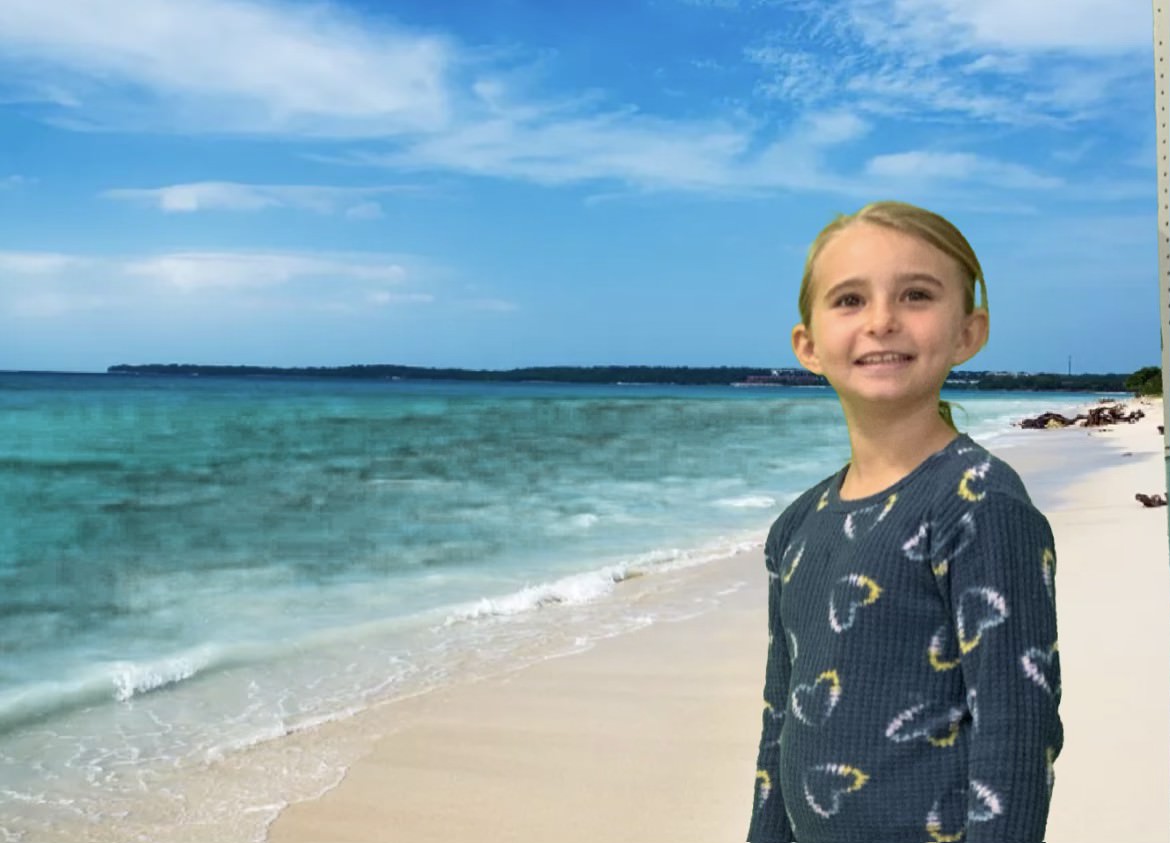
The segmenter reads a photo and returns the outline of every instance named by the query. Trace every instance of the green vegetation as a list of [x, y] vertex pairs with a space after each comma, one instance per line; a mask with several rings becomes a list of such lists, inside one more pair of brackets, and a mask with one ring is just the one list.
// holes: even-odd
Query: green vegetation
[[998, 372], [972, 372], [963, 376], [974, 381], [973, 388], [980, 390], [1008, 390], [1090, 392], [1122, 392], [1126, 390], [1126, 376], [1119, 373], [1091, 374], [1016, 373]]
[[[216, 377], [279, 377], [334, 378], [374, 380], [407, 379], [512, 382], [546, 382], [608, 384], [615, 383], [643, 383], [708, 385], [729, 384], [773, 375], [773, 370], [749, 367], [572, 366], [530, 367], [507, 370], [484, 370], [449, 368], [430, 368], [393, 365], [357, 365], [337, 367], [306, 367], [286, 368], [251, 366], [223, 366], [180, 364], [150, 364], [146, 365], [115, 365], [107, 370], [114, 373], [184, 376], [197, 375]], [[783, 370], [791, 375], [793, 382], [825, 382], [801, 370]]]
[[[277, 367], [174, 364], [122, 365], [109, 366], [109, 373], [175, 376], [332, 378], [368, 380], [436, 380], [610, 384], [619, 383], [705, 385], [749, 384], [756, 385], [827, 385], [823, 378], [797, 368], [771, 369], [749, 367], [593, 366], [563, 366], [531, 367], [503, 370], [413, 367], [393, 364], [281, 368]], [[947, 388], [958, 390], [993, 390], [1122, 392], [1135, 389], [1125, 374], [1079, 374], [1073, 375], [975, 371], [955, 371], [948, 377]], [[1160, 369], [1150, 367], [1156, 375], [1157, 391], [1161, 392]]]
[[1161, 395], [1163, 390], [1162, 374], [1160, 366], [1148, 366], [1140, 369], [1125, 379], [1124, 385], [1126, 389], [1133, 392], [1136, 396], [1151, 395]]

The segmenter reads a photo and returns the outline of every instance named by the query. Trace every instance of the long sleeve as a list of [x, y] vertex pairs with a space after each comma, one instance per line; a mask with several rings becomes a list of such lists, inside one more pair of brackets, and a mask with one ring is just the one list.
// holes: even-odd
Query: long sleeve
[[941, 544], [951, 550], [944, 561], [957, 653], [973, 721], [967, 794], [967, 843], [1042, 843], [1053, 783], [1052, 764], [1062, 747], [1063, 733], [1059, 716], [1060, 678], [1054, 586], [1055, 556], [1052, 533], [1044, 516], [1025, 499], [999, 492], [961, 492], [953, 534]]
[[784, 799], [779, 783], [779, 741], [787, 704], [790, 670], [789, 652], [780, 617], [780, 603], [782, 582], [771, 536], [765, 550], [765, 560], [768, 571], [769, 587], [768, 613], [769, 641], [764, 690], [764, 708], [762, 716], [762, 731], [758, 754], [752, 817], [747, 839], [751, 843], [794, 843], [794, 837], [785, 812]]

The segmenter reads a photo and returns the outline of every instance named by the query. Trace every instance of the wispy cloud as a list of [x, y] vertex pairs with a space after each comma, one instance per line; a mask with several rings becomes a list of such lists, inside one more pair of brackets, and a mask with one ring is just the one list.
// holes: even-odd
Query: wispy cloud
[[392, 28], [370, 18], [360, 19], [328, 4], [279, 4], [270, 0], [168, 0], [164, 3], [127, 3], [122, 0], [6, 0], [0, 6], [0, 69], [4, 70], [3, 98], [54, 105], [57, 118], [77, 126], [146, 128], [178, 131], [281, 132], [321, 136], [364, 136], [437, 129], [447, 121], [450, 109], [445, 78], [455, 58], [453, 45], [442, 37]]
[[398, 284], [405, 280], [408, 272], [400, 263], [380, 258], [327, 258], [283, 253], [239, 253], [185, 252], [129, 261], [120, 267], [129, 275], [154, 280], [181, 290], [232, 289], [278, 286], [302, 279], [325, 280], [335, 283], [346, 281], [376, 282], [386, 284]]
[[419, 303], [430, 303], [435, 301], [435, 295], [427, 293], [397, 293], [384, 290], [380, 290], [369, 294], [368, 301], [372, 304], [383, 306], [398, 304]]
[[497, 312], [511, 312], [518, 309], [518, 305], [514, 302], [502, 299], [494, 298], [480, 298], [476, 299], [470, 299], [463, 302], [464, 305], [474, 310]]
[[410, 256], [370, 254], [308, 254], [254, 251], [250, 252], [178, 252], [136, 257], [115, 257], [29, 252], [0, 252], [0, 308], [31, 315], [55, 315], [73, 308], [74, 299], [78, 309], [139, 307], [151, 303], [170, 309], [194, 306], [311, 309], [322, 307], [426, 303], [434, 300], [434, 294], [425, 288], [426, 262]]
[[35, 180], [21, 175], [10, 175], [5, 177], [0, 178], [0, 191], [17, 189], [35, 183]]
[[909, 151], [900, 153], [875, 156], [866, 163], [866, 172], [875, 176], [905, 181], [948, 182], [966, 182], [975, 181], [991, 186], [1023, 190], [1051, 189], [1063, 186], [1062, 179], [1037, 173], [1025, 166], [969, 153], [952, 153], [925, 151]]
[[11, 276], [23, 276], [34, 277], [58, 274], [73, 268], [86, 262], [83, 258], [61, 253], [39, 252], [0, 251], [0, 278]]
[[[360, 150], [328, 149], [317, 158], [405, 171], [451, 172], [548, 185], [588, 184], [602, 191], [680, 191], [721, 195], [810, 190], [855, 195], [872, 193], [916, 161], [915, 183], [1021, 190], [1059, 186], [1061, 180], [1026, 166], [976, 153], [963, 139], [948, 139], [947, 149], [917, 137], [863, 165], [857, 141], [890, 125], [976, 124], [1001, 128], [1073, 126], [1127, 103], [1144, 68], [1135, 68], [1134, 51], [1147, 48], [1145, 13], [1116, 8], [1115, 0], [1069, 0], [1060, 7], [1004, 0], [794, 0], [768, 19], [791, 21], [789, 28], [760, 36], [742, 52], [756, 79], [759, 109], [733, 104], [678, 116], [649, 112], [608, 92], [537, 94], [543, 82], [492, 66], [492, 56], [462, 47], [453, 37], [401, 28], [333, 5], [278, 4], [275, 0], [180, 0], [132, 7], [121, 0], [6, 0], [0, 10], [0, 96], [41, 102], [57, 120], [81, 126], [237, 134], [251, 133], [363, 142]], [[146, 189], [118, 188], [107, 197], [148, 203], [168, 212], [292, 208], [359, 219], [381, 216], [381, 190], [208, 181]], [[757, 14], [762, 2], [692, 0], [718, 14]]]
[[1115, 104], [1119, 90], [1131, 90], [1146, 70], [1135, 66], [1134, 55], [1149, 48], [1148, 12], [1134, 4], [1117, 4], [1109, 0], [1072, 0], [1059, 6], [1003, 0], [847, 0], [833, 5], [801, 3], [808, 13], [816, 6], [816, 23], [810, 26], [806, 19], [788, 28], [770, 32], [745, 50], [745, 57], [764, 71], [757, 90], [766, 96], [807, 105], [845, 97], [863, 112], [929, 120], [950, 118], [1016, 125], [1033, 125], [1083, 119]]
[[747, 119], [671, 120], [624, 109], [597, 113], [567, 113], [563, 106], [508, 102], [502, 90], [494, 88], [489, 115], [470, 120], [444, 134], [422, 137], [384, 153], [360, 152], [347, 156], [351, 162], [397, 169], [451, 171], [524, 180], [547, 185], [605, 182], [623, 184], [642, 191], [676, 190], [722, 193], [755, 193], [782, 187], [798, 189], [854, 190], [847, 180], [833, 174], [824, 166], [825, 151], [865, 136], [869, 124], [852, 114], [834, 111], [812, 112], [797, 120], [782, 134], [761, 138], [759, 124]]
[[375, 197], [396, 193], [415, 192], [415, 188], [404, 186], [390, 186], [355, 188], [303, 185], [265, 185], [228, 182], [196, 182], [148, 189], [128, 188], [109, 189], [102, 194], [107, 198], [144, 203], [168, 213], [185, 213], [214, 210], [241, 211], [258, 211], [275, 208], [289, 208], [323, 214], [341, 214], [354, 219], [369, 219], [381, 216], [382, 210]]
[[1115, 51], [1149, 50], [1152, 42], [1150, 10], [1145, 4], [1112, 0], [1062, 0], [1058, 3], [1024, 2], [1017, 0], [902, 0], [893, 6], [912, 30], [929, 31], [924, 22], [928, 17], [942, 18], [943, 25], [953, 34], [963, 36], [976, 46], [1007, 49], [1042, 50], [1068, 50], [1096, 53]]

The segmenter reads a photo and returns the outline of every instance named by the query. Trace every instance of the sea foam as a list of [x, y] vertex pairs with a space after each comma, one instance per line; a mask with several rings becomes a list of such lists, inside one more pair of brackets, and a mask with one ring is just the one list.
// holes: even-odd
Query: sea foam
[[115, 699], [124, 702], [136, 696], [176, 684], [193, 677], [214, 663], [214, 651], [208, 647], [201, 647], [189, 652], [147, 662], [116, 662], [110, 665], [110, 677], [113, 683]]
[[445, 625], [491, 617], [504, 617], [517, 615], [543, 606], [555, 604], [579, 604], [594, 601], [612, 592], [615, 584], [628, 578], [630, 574], [628, 567], [623, 564], [595, 571], [567, 576], [551, 582], [525, 587], [515, 592], [495, 597], [486, 597], [471, 603], [456, 606], [446, 619]]
[[774, 508], [776, 505], [776, 499], [770, 496], [764, 495], [747, 495], [738, 497], [720, 499], [715, 502], [721, 506], [736, 508], [757, 509], [763, 509]]

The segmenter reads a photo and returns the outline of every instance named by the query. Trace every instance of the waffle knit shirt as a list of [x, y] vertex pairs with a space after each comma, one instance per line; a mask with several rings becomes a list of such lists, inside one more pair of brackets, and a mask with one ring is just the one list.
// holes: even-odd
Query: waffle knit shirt
[[769, 578], [769, 639], [763, 719], [749, 841], [766, 843], [1042, 843], [1053, 783], [1053, 763], [1064, 741], [1059, 715], [1060, 681], [1054, 586], [1055, 558], [1052, 532], [1012, 468], [961, 434], [890, 488], [860, 500], [841, 500], [839, 492], [847, 467], [800, 496], [774, 522], [764, 549]]

